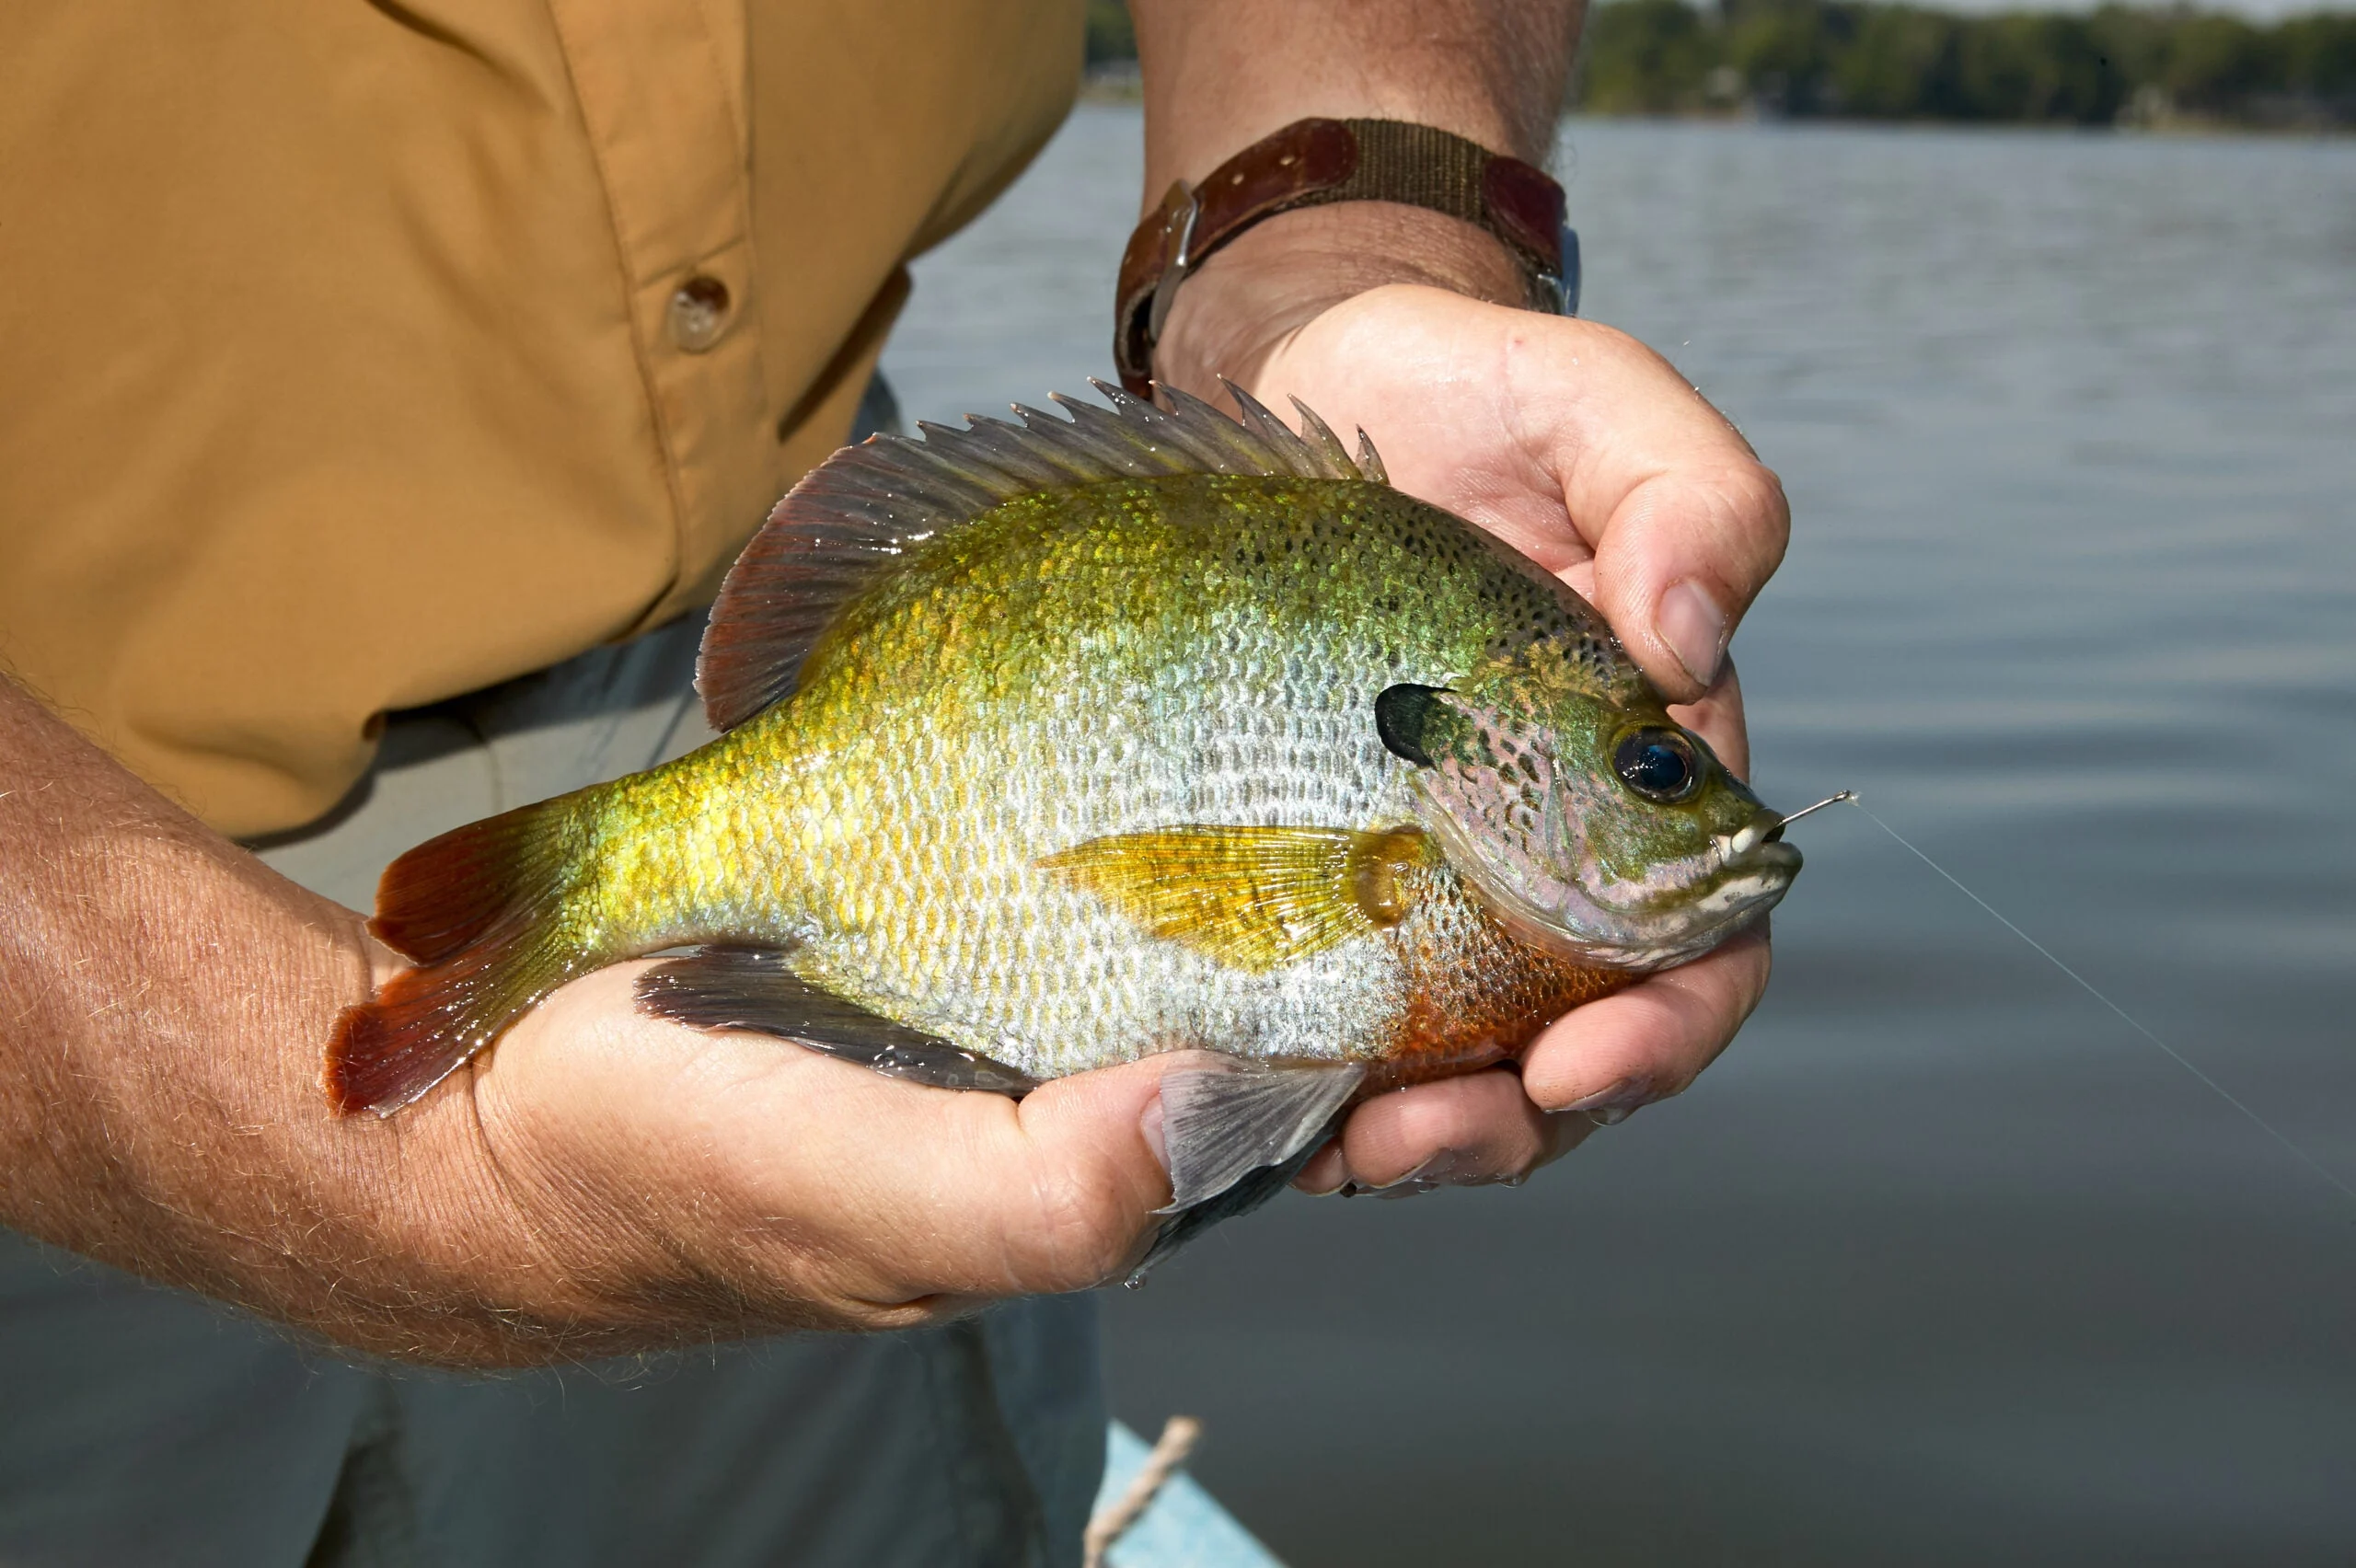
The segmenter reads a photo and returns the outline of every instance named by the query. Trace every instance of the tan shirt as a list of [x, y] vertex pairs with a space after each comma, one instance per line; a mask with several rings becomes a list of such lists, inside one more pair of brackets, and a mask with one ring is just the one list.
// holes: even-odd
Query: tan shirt
[[906, 286], [902, 262], [977, 212], [1048, 136], [1069, 105], [1080, 64], [1080, 0], [29, 0], [0, 6], [0, 663], [138, 772], [232, 834], [302, 824], [329, 808], [369, 767], [374, 716], [476, 688], [661, 622], [701, 602], [779, 492], [840, 441]]

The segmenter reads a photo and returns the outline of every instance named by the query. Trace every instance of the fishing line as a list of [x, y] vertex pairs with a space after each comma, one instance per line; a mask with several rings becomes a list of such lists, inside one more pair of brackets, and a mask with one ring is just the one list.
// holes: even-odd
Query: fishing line
[[[1844, 792], [1846, 801], [1900, 845], [2076, 984], [2351, 1202], [2356, 1202], [2356, 1190], [2191, 1061], [2124, 1009], [2048, 949], [1862, 803], [1854, 792]], [[1838, 796], [1819, 804], [1838, 803], [1843, 797]]]

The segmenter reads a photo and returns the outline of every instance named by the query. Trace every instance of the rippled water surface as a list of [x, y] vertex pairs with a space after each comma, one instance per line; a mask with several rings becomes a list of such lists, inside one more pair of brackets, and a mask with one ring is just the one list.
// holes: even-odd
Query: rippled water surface
[[[1444, 1193], [1404, 1204], [1286, 1198], [1108, 1305], [1109, 1368], [1118, 1412], [1143, 1428], [1181, 1409], [1208, 1423], [1197, 1472], [1297, 1568], [1331, 1564], [2070, 1562], [2318, 1563], [2356, 1561], [2356, 1203], [2337, 1193], [1853, 812], [1807, 824], [1808, 870], [1778, 918], [1775, 986], [1736, 1048], [1688, 1094], [1604, 1132], [1527, 1189]], [[1736, 420], [1788, 485], [1798, 524], [1790, 559], [1738, 637], [1762, 793], [1795, 805], [1846, 786], [2349, 1182], [2356, 1172], [2356, 144], [1573, 123], [1564, 162], [1588, 259], [1587, 311], [1657, 345]], [[941, 419], [1104, 375], [1109, 271], [1135, 211], [1138, 121], [1128, 110], [1085, 110], [987, 220], [928, 259], [887, 361], [911, 413]]]

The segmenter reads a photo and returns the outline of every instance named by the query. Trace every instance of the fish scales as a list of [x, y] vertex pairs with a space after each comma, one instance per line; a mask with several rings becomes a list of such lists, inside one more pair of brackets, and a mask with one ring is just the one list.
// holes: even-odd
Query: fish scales
[[[1036, 861], [1076, 842], [1177, 822], [1373, 828], [1414, 821], [1408, 779], [1364, 721], [1365, 693], [1472, 666], [1496, 635], [1491, 605], [1526, 594], [1528, 585], [1471, 541], [1433, 537], [1425, 513], [1382, 485], [1200, 476], [1039, 495], [986, 514], [857, 605], [812, 659], [796, 698], [749, 725], [742, 751], [770, 768], [750, 788], [740, 755], [699, 752], [617, 801], [616, 840], [651, 839], [683, 796], [730, 807], [698, 814], [666, 866], [619, 857], [598, 896], [617, 923], [658, 926], [683, 940], [754, 936], [793, 946], [795, 971], [829, 990], [1044, 1078], [1184, 1045], [1280, 1060], [1386, 1056], [1412, 1011], [1408, 967], [1420, 941], [1472, 926], [1461, 887], [1440, 887], [1427, 914], [1383, 944], [1350, 944], [1275, 974], [1253, 974], [1148, 935], [1083, 891], [1056, 884]], [[1530, 952], [1489, 982], [1545, 1012], [1598, 987]], [[1432, 568], [1442, 590], [1411, 623], [1395, 615], [1399, 583]], [[1561, 969], [1562, 999], [1519, 970]], [[997, 616], [942, 612], [989, 605]]]

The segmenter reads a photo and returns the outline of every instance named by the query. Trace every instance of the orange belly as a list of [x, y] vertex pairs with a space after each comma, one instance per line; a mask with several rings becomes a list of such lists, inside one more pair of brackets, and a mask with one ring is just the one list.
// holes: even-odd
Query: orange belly
[[1415, 922], [1398, 929], [1409, 996], [1397, 1027], [1379, 1060], [1369, 1063], [1369, 1090], [1379, 1090], [1467, 1073], [1517, 1056], [1544, 1028], [1577, 1006], [1623, 988], [1639, 977], [1634, 973], [1581, 965], [1517, 940], [1478, 907], [1459, 904], [1428, 922]]

